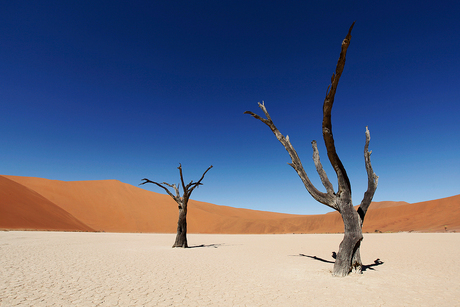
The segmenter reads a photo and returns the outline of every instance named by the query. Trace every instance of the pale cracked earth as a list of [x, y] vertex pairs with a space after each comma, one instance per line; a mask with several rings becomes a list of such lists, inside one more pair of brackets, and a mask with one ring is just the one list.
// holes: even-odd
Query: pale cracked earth
[[12, 231], [0, 233], [0, 306], [368, 306], [460, 306], [460, 234], [424, 234], [410, 233], [388, 234], [365, 234], [361, 252], [365, 269], [363, 274], [339, 278], [331, 277], [332, 251], [336, 251], [343, 235], [188, 235], [190, 249], [171, 249], [175, 234], [137, 234], [34, 232]]

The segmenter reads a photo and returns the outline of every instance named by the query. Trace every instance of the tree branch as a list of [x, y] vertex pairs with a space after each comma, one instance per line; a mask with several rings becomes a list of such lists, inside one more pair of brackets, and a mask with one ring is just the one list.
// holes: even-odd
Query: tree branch
[[331, 112], [338, 84], [345, 65], [346, 58], [346, 54], [351, 38], [351, 32], [355, 23], [353, 22], [346, 37], [342, 43], [341, 51], [337, 65], [335, 74], [332, 75], [331, 84], [329, 85], [323, 106], [323, 120], [322, 127], [324, 140], [327, 150], [328, 157], [337, 175], [339, 185], [339, 189], [338, 193], [345, 189], [351, 192], [351, 185], [345, 169], [336, 152], [332, 131]]
[[[156, 185], [164, 189], [179, 205], [181, 204], [181, 200], [179, 190], [175, 184], [172, 185], [165, 182], [164, 182], [161, 184], [156, 182], [150, 180], [146, 178], [142, 179], [145, 182], [140, 183], [139, 185], [142, 185], [147, 183], [151, 183]], [[173, 187], [176, 193], [176, 196], [173, 195], [169, 190], [169, 189], [162, 185], [163, 184], [168, 185], [168, 186]]]
[[266, 124], [272, 131], [283, 146], [284, 146], [291, 158], [292, 163], [287, 163], [293, 167], [301, 179], [308, 192], [310, 193], [315, 200], [336, 210], [338, 209], [335, 202], [335, 198], [331, 195], [327, 193], [323, 193], [316, 189], [309, 179], [303, 167], [299, 157], [297, 153], [290, 142], [288, 136], [284, 137], [276, 127], [273, 122], [263, 102], [261, 104], [259, 101], [258, 105], [263, 111], [267, 118], [265, 119], [254, 113], [249, 111], [245, 111], [244, 114], [250, 114], [250, 115]]
[[326, 172], [325, 172], [321, 163], [316, 141], [314, 141], [316, 140], [312, 141], [313, 154], [313, 158], [316, 168], [318, 174], [321, 180], [323, 185], [326, 189], [328, 194], [332, 196], [334, 193], [333, 185], [332, 185], [327, 176]]
[[358, 212], [361, 218], [361, 226], [365, 215], [372, 201], [373, 197], [378, 185], [378, 176], [374, 172], [372, 167], [370, 158], [372, 151], [369, 151], [370, 133], [367, 126], [366, 128], [366, 140], [364, 149], [365, 165], [368, 177], [368, 186], [367, 190], [364, 194], [363, 199], [359, 207]]
[[207, 168], [207, 169], [203, 174], [201, 178], [200, 178], [198, 182], [194, 183], [193, 184], [193, 180], [189, 185], [194, 186], [190, 189], [189, 196], [195, 188], [200, 185], [202, 185], [201, 181], [202, 181], [205, 176], [206, 173], [212, 168], [213, 168], [212, 164], [211, 166]]
[[181, 164], [180, 163], [178, 168], [180, 172], [180, 177], [183, 190], [184, 192], [184, 196], [187, 190], [185, 185], [184, 182], [182, 170]]
[[177, 186], [174, 184], [169, 184], [165, 182], [162, 183], [165, 184], [171, 187], [175, 190], [176, 194], [176, 198], [178, 199], [182, 199], [180, 197], [180, 192], [178, 186]]

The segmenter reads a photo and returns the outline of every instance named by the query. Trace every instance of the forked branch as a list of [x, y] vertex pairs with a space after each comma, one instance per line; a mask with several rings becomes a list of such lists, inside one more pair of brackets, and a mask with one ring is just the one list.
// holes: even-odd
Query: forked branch
[[[206, 174], [213, 166], [211, 164], [211, 166], [207, 168], [207, 169], [203, 174], [201, 178], [200, 178], [198, 182], [194, 182], [192, 181], [186, 186], [184, 190], [189, 191], [188, 194], [190, 195], [195, 188], [202, 184], [201, 182]], [[182, 175], [182, 170], [181, 166], [179, 166], [181, 177], [182, 182], [183, 182]]]
[[[205, 175], [213, 166], [208, 167], [198, 182], [191, 181], [188, 185], [185, 185], [183, 177], [181, 163], [178, 168], [180, 172], [181, 183], [183, 190], [183, 196], [181, 199], [179, 189], [175, 184], [171, 184], [164, 182], [160, 184], [160, 183], [152, 181], [146, 178], [142, 179], [144, 181], [140, 185], [147, 183], [151, 183], [156, 185], [162, 188], [181, 206], [186, 204], [188, 199], [193, 191], [197, 186], [202, 185], [201, 181], [202, 181]], [[177, 196], [174, 196], [172, 192], [166, 187], [163, 185], [166, 185], [173, 188]]]

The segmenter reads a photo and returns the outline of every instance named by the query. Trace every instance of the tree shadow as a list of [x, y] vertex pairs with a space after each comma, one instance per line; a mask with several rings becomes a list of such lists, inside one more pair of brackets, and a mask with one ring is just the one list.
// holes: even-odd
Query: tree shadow
[[378, 257], [375, 261], [374, 259], [374, 263], [369, 265], [362, 265], [362, 270], [363, 272], [367, 270], [367, 269], [374, 270], [373, 267], [378, 266], [383, 264], [385, 262], [381, 261]]
[[332, 264], [336, 262], [332, 261], [330, 261], [316, 256], [312, 256], [303, 254], [299, 254], [299, 256], [305, 257], [309, 257], [309, 258], [323, 262], [329, 263], [333, 263]]
[[[373, 264], [365, 265], [363, 263], [362, 268], [362, 272], [366, 271], [367, 270], [376, 270], [372, 267], [383, 265], [385, 263], [378, 258], [377, 259], [373, 261], [375, 262]], [[306, 257], [323, 262], [328, 263], [334, 264], [336, 262], [334, 261], [330, 261], [316, 256], [312, 256], [303, 254], [299, 254], [299, 256]], [[334, 252], [333, 251], [332, 256], [335, 260], [336, 258], [336, 253]]]
[[195, 248], [210, 247], [217, 248], [222, 245], [224, 244], [202, 244], [200, 245], [190, 246], [187, 248]]

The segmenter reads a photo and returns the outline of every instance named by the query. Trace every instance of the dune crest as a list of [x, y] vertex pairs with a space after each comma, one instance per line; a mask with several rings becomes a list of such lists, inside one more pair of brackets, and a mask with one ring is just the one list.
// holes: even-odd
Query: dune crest
[[[178, 211], [175, 203], [169, 196], [149, 191], [115, 180], [83, 181], [73, 181], [69, 182], [32, 177], [0, 176], [0, 229], [78, 230], [82, 231], [139, 232], [175, 233]], [[343, 232], [343, 224], [339, 213], [333, 212], [321, 215], [296, 215], [235, 208], [191, 200], [187, 217], [189, 233], [265, 234], [270, 233], [334, 233]], [[413, 204], [402, 202], [376, 202], [371, 205], [366, 217], [363, 232], [376, 232], [421, 231], [425, 232], [460, 231], [460, 195]]]

